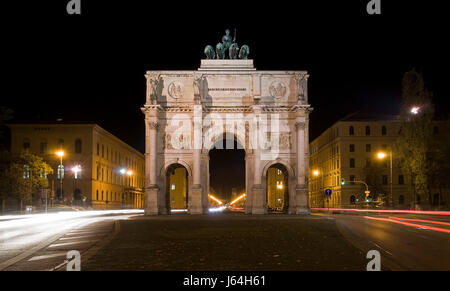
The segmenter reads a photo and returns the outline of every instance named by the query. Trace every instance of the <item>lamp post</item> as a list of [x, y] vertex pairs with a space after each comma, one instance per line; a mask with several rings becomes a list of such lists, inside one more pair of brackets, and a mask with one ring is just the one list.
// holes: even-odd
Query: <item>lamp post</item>
[[[324, 178], [323, 171], [317, 170], [317, 169], [313, 171], [313, 175], [317, 177], [320, 175], [321, 175], [321, 188], [320, 188], [322, 193], [324, 193]], [[327, 203], [328, 201], [328, 196], [327, 198]]]
[[64, 151], [63, 150], [59, 150], [61, 151], [56, 152], [56, 155], [60, 157], [60, 166], [59, 170], [60, 182], [61, 195], [63, 199], [63, 170], [62, 159], [64, 155]]
[[74, 173], [74, 193], [75, 195], [75, 191], [77, 188], [76, 181], [78, 178], [78, 173], [82, 172], [81, 171], [81, 166], [79, 165], [77, 165], [73, 167], [72, 170]]
[[[390, 166], [390, 190], [389, 205], [392, 206], [393, 206], [393, 169], [392, 154], [392, 150], [391, 148], [389, 152]], [[388, 155], [384, 152], [379, 152], [377, 155], [378, 158], [382, 160], [383, 159]]]
[[[131, 170], [128, 170], [124, 168], [121, 168], [119, 171], [122, 177], [126, 174], [127, 175], [130, 177], [133, 173]], [[125, 181], [122, 181], [122, 199], [122, 208], [124, 208], [125, 200]]]

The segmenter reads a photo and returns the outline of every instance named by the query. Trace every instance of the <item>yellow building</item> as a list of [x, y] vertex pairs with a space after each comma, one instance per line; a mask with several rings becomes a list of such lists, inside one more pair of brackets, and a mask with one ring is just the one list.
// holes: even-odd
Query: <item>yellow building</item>
[[[384, 196], [384, 207], [391, 199], [395, 208], [409, 208], [413, 205], [437, 205], [437, 203], [446, 207], [450, 196], [449, 189], [433, 189], [432, 201], [427, 197], [416, 195], [414, 204], [414, 195], [408, 191], [405, 177], [400, 168], [399, 161], [393, 152], [392, 156], [392, 199], [391, 196], [391, 167], [390, 158], [391, 148], [398, 136], [400, 125], [399, 117], [395, 115], [374, 115], [356, 112], [338, 121], [310, 143], [309, 191], [310, 207], [328, 207], [324, 193], [324, 189], [331, 189], [330, 207], [354, 207], [365, 205], [367, 201], [375, 201]], [[447, 124], [436, 122], [434, 128], [435, 133], [441, 140]], [[381, 152], [386, 153], [382, 160], [377, 154]], [[365, 182], [371, 194], [367, 197], [366, 192]], [[341, 185], [342, 178], [346, 184]], [[442, 128], [440, 133], [438, 127]]]
[[[144, 208], [144, 200], [143, 193], [145, 172], [144, 155], [96, 124], [88, 123], [71, 123], [55, 122], [51, 123], [22, 124], [18, 123], [8, 125], [11, 130], [11, 152], [16, 153], [27, 150], [44, 158], [54, 169], [54, 174], [48, 176], [50, 188], [49, 194], [51, 203], [60, 203], [92, 207], [98, 209]], [[64, 153], [61, 157], [57, 155], [58, 150]]]

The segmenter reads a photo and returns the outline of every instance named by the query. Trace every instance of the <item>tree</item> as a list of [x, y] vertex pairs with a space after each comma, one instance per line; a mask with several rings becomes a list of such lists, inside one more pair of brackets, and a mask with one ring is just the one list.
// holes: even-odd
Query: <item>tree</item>
[[399, 136], [395, 144], [395, 149], [396, 153], [400, 158], [410, 190], [413, 195], [412, 200], [415, 204], [418, 195], [431, 201], [431, 195], [429, 179], [432, 167], [430, 156], [430, 152], [433, 133], [433, 120], [434, 110], [432, 102], [432, 94], [426, 89], [422, 74], [412, 70], [404, 74], [402, 85], [402, 100], [400, 116], [400, 129]]
[[40, 157], [25, 151], [18, 155], [13, 154], [4, 150], [0, 156], [0, 169], [1, 173], [0, 180], [0, 198], [4, 201], [7, 199], [17, 199], [20, 203], [21, 207], [23, 202], [32, 202], [33, 195], [43, 188], [48, 188], [48, 182], [47, 175], [53, 173], [53, 169]]

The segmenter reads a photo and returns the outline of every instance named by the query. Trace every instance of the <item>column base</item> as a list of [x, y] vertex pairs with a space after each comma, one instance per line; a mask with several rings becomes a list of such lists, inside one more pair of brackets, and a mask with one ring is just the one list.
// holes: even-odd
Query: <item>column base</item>
[[157, 185], [153, 185], [148, 187], [145, 189], [145, 200], [146, 202], [144, 212], [145, 216], [157, 215], [161, 214], [158, 205], [159, 192], [159, 188]]
[[304, 186], [306, 185], [297, 185], [295, 191], [296, 191], [295, 195], [296, 199], [295, 214], [304, 215], [309, 215], [310, 213], [310, 209], [308, 203], [308, 189]]
[[258, 185], [253, 185], [252, 190], [252, 195], [253, 201], [252, 205], [251, 214], [267, 214], [267, 209], [265, 201], [264, 192], [264, 188], [260, 184]]
[[204, 214], [204, 210], [202, 202], [202, 195], [203, 193], [201, 185], [193, 185], [191, 189], [191, 194], [189, 198], [190, 203], [189, 204], [189, 214]]

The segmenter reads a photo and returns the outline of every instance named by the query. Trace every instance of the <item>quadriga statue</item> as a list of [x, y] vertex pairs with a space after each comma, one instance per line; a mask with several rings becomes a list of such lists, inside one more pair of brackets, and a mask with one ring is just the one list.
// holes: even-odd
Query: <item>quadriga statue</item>
[[237, 43], [233, 43], [233, 45], [232, 43], [229, 49], [229, 55], [230, 59], [236, 59], [238, 58], [239, 48]]
[[239, 58], [242, 59], [247, 59], [249, 54], [249, 47], [247, 45], [243, 45], [240, 50], [239, 53]]
[[206, 56], [207, 59], [214, 59], [216, 55], [215, 54], [214, 48], [210, 45], [207, 45], [204, 50], [204, 52]]
[[224, 47], [222, 43], [218, 43], [216, 46], [216, 53], [217, 59], [225, 59], [225, 51]]

